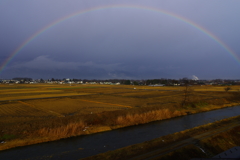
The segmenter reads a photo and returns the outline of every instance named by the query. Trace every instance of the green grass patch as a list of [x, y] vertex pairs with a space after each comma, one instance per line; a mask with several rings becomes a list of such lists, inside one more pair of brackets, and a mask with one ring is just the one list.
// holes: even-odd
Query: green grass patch
[[208, 105], [210, 105], [206, 102], [199, 102], [195, 104], [197, 105], [195, 106], [204, 107]]
[[191, 109], [198, 108], [201, 107], [199, 108], [204, 107], [205, 107], [209, 105], [207, 102], [195, 102], [197, 103], [193, 102], [191, 104], [191, 102], [187, 104], [183, 107], [186, 109]]
[[11, 140], [16, 138], [16, 136], [15, 135], [5, 134], [1, 137], [0, 138], [1, 141], [6, 140]]

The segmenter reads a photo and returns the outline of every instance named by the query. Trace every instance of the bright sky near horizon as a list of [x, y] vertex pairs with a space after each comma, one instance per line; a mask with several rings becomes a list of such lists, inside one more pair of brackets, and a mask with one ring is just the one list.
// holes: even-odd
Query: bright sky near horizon
[[114, 1], [108, 0], [94, 1], [74, 0], [70, 1], [60, 0], [38, 0], [34, 1], [2, 0], [0, 4], [0, 78], [28, 77], [35, 78], [70, 78], [93, 79], [141, 79], [164, 78], [181, 78], [195, 75], [200, 79], [240, 79], [240, 30], [239, 11], [240, 1], [236, 0], [213, 0], [209, 1], [175, 0], [170, 1], [160, 0], [130, 0]]

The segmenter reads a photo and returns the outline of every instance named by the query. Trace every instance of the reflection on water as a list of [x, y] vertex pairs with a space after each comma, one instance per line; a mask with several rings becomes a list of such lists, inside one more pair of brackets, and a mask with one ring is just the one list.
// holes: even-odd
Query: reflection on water
[[80, 136], [72, 138], [65, 139], [53, 142], [50, 142], [12, 149], [0, 152], [1, 159], [52, 159], [56, 160], [61, 159], [78, 159], [89, 156], [127, 146], [133, 144], [139, 143], [160, 137], [166, 135], [188, 129], [201, 125], [205, 124], [226, 118], [236, 116], [240, 114], [240, 106], [236, 106], [234, 107], [217, 110], [179, 117], [168, 120], [164, 120], [141, 125], [114, 130], [85, 136]]

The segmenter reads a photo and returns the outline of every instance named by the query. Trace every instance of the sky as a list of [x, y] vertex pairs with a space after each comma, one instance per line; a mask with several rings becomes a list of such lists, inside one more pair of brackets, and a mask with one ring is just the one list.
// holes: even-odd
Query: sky
[[239, 19], [240, 11], [240, 0], [193, 0], [173, 0], [169, 1], [163, 0], [100, 0], [73, 0], [69, 1], [63, 0], [21, 0], [0, 0], [0, 79], [10, 79], [16, 77], [28, 77], [36, 79], [61, 78], [96, 79], [141, 79], [168, 78], [175, 79], [196, 76], [200, 79], [240, 79], [240, 23]]

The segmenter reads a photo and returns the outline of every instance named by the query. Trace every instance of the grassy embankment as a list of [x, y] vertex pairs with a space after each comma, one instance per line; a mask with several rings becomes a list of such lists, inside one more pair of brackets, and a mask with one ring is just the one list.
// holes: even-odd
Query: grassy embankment
[[[111, 159], [132, 159], [137, 160], [146, 159], [151, 157], [151, 159], [171, 160], [173, 159], [186, 160], [194, 158], [211, 158], [216, 155], [221, 153], [233, 147], [240, 145], [240, 141], [239, 137], [240, 131], [239, 120], [240, 122], [240, 116], [236, 116], [238, 117], [234, 117], [208, 124], [197, 127], [183, 131], [168, 135], [160, 137], [156, 139], [142, 143], [129, 146], [112, 151], [110, 151], [93, 156], [82, 159], [87, 160], [96, 159], [94, 160]], [[199, 135], [208, 133], [206, 132], [210, 132], [208, 136], [204, 135], [199, 137]], [[197, 145], [194, 144], [197, 143]]]
[[[183, 97], [182, 87], [156, 87], [140, 86], [135, 89], [131, 86], [118, 86], [86, 85], [82, 86], [52, 85], [32, 85], [30, 90], [27, 85], [22, 86], [10, 86], [1, 86], [1, 100], [9, 100], [0, 103], [0, 128], [2, 132], [0, 134], [0, 140], [7, 143], [0, 144], [0, 150], [37, 143], [56, 140], [74, 136], [94, 133], [123, 127], [151, 122], [152, 121], [160, 120], [188, 114], [212, 110], [239, 104], [239, 93], [235, 92], [224, 92], [224, 87], [213, 87], [209, 86], [203, 87], [193, 87], [193, 90], [189, 95], [187, 103], [183, 106], [181, 104]], [[25, 100], [29, 98], [46, 98], [47, 97], [50, 99]], [[237, 86], [232, 89], [237, 91], [239, 87]], [[56, 96], [60, 98], [50, 98]], [[18, 98], [18, 102], [13, 100]]]

